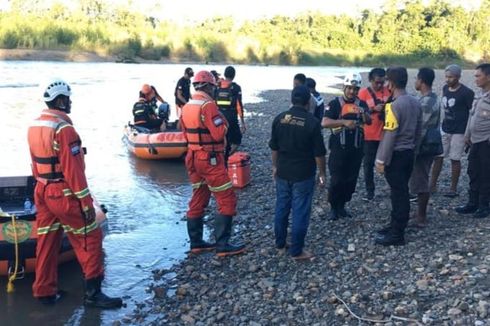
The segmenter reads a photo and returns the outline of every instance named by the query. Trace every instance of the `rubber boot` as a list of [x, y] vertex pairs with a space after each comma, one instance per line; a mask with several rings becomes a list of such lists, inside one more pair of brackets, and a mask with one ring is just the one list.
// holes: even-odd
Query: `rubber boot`
[[216, 248], [216, 252], [217, 256], [222, 257], [239, 254], [245, 252], [245, 245], [242, 244], [236, 245], [229, 243], [231, 235], [232, 223], [232, 217], [218, 214], [215, 218], [215, 228]]
[[187, 218], [187, 229], [190, 240], [191, 253], [197, 254], [215, 249], [216, 245], [203, 241], [203, 218], [201, 217], [199, 218]]
[[109, 297], [102, 292], [101, 289], [102, 277], [96, 277], [98, 278], [87, 279], [85, 282], [85, 288], [84, 305], [86, 306], [99, 308], [104, 309], [114, 309], [122, 307], [122, 299], [118, 297], [114, 298]]
[[462, 206], [455, 208], [455, 211], [460, 214], [471, 214], [475, 213], [478, 209], [478, 193], [475, 192], [470, 190], [469, 193], [469, 198], [468, 203]]

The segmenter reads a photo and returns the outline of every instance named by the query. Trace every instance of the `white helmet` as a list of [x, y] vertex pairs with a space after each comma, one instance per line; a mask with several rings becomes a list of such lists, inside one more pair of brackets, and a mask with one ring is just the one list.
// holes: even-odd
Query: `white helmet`
[[349, 72], [351, 73], [347, 73], [344, 79], [343, 85], [345, 86], [349, 86], [360, 87], [362, 83], [362, 78], [360, 74], [356, 72]]
[[71, 89], [69, 85], [65, 82], [62, 80], [58, 79], [53, 81], [47, 86], [43, 96], [45, 102], [49, 102], [53, 100], [58, 96], [60, 95], [64, 95], [68, 97], [71, 96]]

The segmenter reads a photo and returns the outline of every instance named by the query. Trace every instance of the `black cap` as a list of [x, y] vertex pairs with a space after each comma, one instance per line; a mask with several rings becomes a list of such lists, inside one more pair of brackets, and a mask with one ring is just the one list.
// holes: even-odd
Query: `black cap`
[[191, 67], [187, 67], [185, 70], [186, 71], [183, 73], [188, 74], [191, 72], [192, 72], [192, 68]]
[[309, 90], [306, 86], [302, 85], [300, 85], [295, 87], [292, 91], [291, 96], [291, 101], [293, 105], [304, 105], [308, 104], [311, 95]]

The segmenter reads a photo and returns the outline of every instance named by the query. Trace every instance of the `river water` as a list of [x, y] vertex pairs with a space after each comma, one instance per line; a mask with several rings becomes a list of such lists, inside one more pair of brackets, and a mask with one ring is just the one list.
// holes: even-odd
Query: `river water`
[[[154, 85], [165, 100], [174, 107], [173, 90], [187, 65], [35, 62], [5, 61], [0, 63], [0, 130], [3, 135], [0, 139], [0, 176], [30, 174], [30, 164], [26, 139], [27, 127], [45, 106], [42, 100], [44, 88], [52, 78], [62, 78], [71, 84], [73, 92], [71, 117], [88, 151], [86, 158], [87, 174], [91, 191], [109, 210], [109, 231], [104, 240], [106, 278], [103, 286], [108, 294], [124, 296], [127, 307], [114, 311], [101, 311], [94, 309], [86, 309], [81, 305], [82, 287], [80, 268], [76, 262], [66, 264], [60, 267], [60, 287], [68, 292], [67, 297], [54, 307], [46, 307], [39, 304], [31, 296], [32, 274], [16, 283], [16, 292], [8, 295], [5, 290], [6, 280], [0, 278], [0, 325], [106, 325], [123, 317], [134, 309], [135, 303], [143, 301], [152, 294], [144, 292], [151, 281], [152, 270], [167, 268], [183, 259], [188, 246], [185, 224], [182, 220], [192, 191], [187, 182], [187, 177], [182, 161], [144, 161], [133, 157], [126, 149], [121, 139], [123, 127], [131, 118], [132, 105], [138, 98], [138, 90], [144, 82]], [[237, 72], [236, 80], [244, 90], [244, 103], [260, 102], [259, 94], [262, 90], [291, 88], [293, 75], [302, 72], [316, 79], [319, 92], [327, 92], [349, 68], [325, 67], [236, 66]], [[196, 73], [201, 69], [214, 69], [222, 73], [226, 67], [222, 65], [207, 66], [191, 65]], [[279, 112], [287, 108], [277, 108]]]

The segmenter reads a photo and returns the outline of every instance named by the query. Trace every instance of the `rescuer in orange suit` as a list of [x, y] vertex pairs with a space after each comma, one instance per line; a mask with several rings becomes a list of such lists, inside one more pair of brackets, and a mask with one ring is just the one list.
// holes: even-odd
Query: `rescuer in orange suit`
[[[229, 242], [232, 229], [232, 218], [236, 213], [236, 197], [224, 163], [225, 140], [227, 129], [226, 119], [221, 115], [213, 98], [216, 86], [215, 77], [209, 71], [200, 71], [194, 76], [193, 85], [196, 91], [189, 102], [183, 107], [181, 120], [184, 133], [188, 143], [188, 150], [185, 162], [187, 171], [193, 188], [193, 193], [187, 213], [187, 227], [191, 245], [191, 253], [198, 253], [216, 249], [216, 254], [221, 257], [238, 254], [245, 251], [245, 245], [234, 245]], [[215, 244], [208, 243], [203, 240], [203, 221], [204, 211], [209, 202], [211, 193], [213, 193], [217, 203], [219, 213], [215, 218]]]
[[44, 304], [55, 304], [61, 297], [64, 292], [57, 289], [58, 258], [63, 234], [65, 232], [74, 250], [83, 272], [85, 283], [84, 305], [107, 309], [122, 307], [121, 298], [110, 298], [100, 291], [104, 274], [102, 246], [102, 232], [95, 220], [96, 215], [85, 174], [84, 152], [81, 146], [81, 141], [68, 116], [71, 108], [71, 90], [69, 85], [61, 80], [55, 80], [45, 90], [44, 97], [47, 107], [28, 129], [28, 139], [32, 163], [33, 174], [37, 181], [35, 189], [34, 198], [37, 209], [37, 243], [36, 254], [37, 260], [33, 290], [34, 297]]

